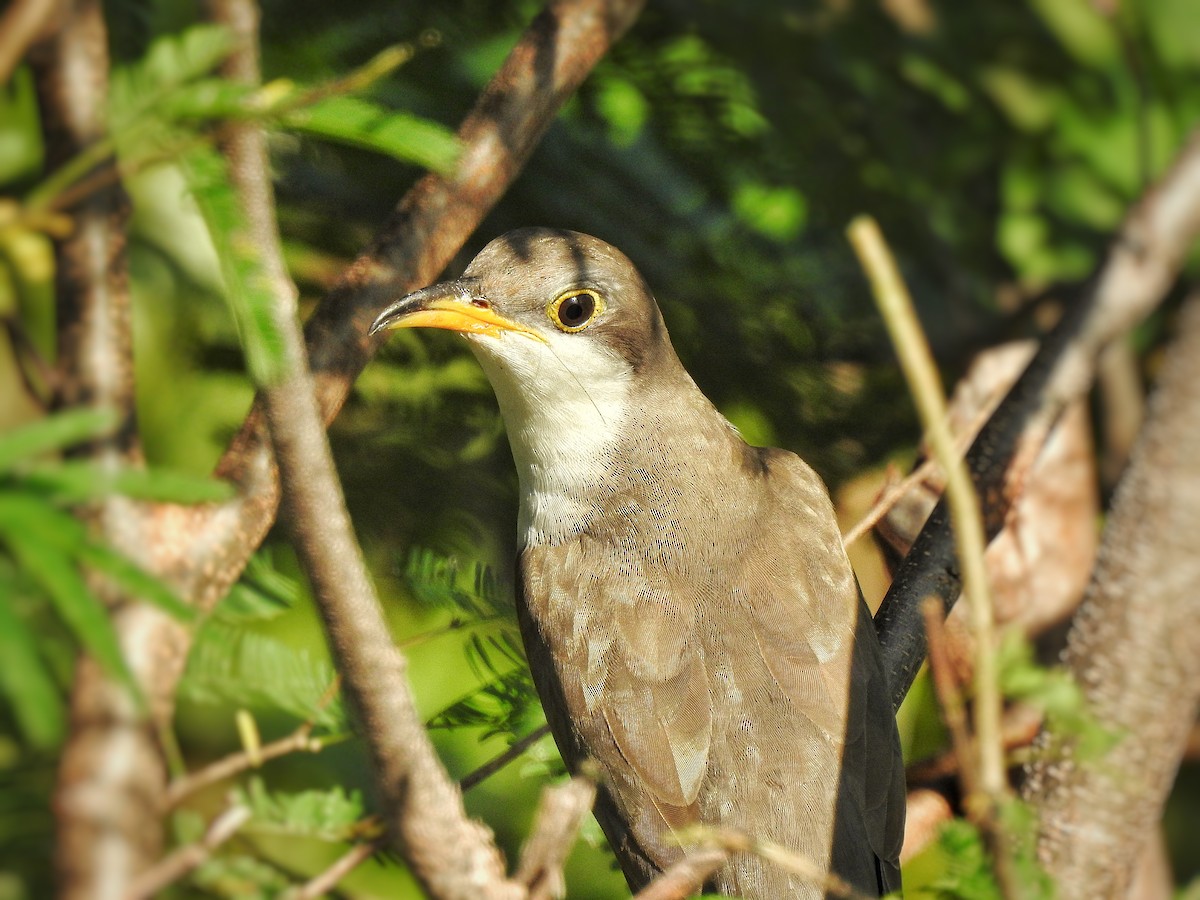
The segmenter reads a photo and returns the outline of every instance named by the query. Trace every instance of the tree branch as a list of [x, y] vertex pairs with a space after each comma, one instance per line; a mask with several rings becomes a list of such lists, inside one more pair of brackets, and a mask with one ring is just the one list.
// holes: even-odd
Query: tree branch
[[63, 4], [62, 0], [14, 0], [0, 15], [0, 84], [7, 83], [26, 51], [49, 26], [55, 14]]
[[[284, 366], [279, 382], [262, 387], [261, 398], [281, 478], [289, 528], [323, 620], [344, 691], [358, 713], [383, 802], [383, 815], [395, 843], [429, 893], [436, 897], [518, 897], [521, 891], [505, 881], [504, 863], [488, 829], [467, 817], [460, 793], [443, 768], [419, 718], [407, 679], [407, 662], [394, 644], [351, 525], [307, 365], [295, 289], [287, 273], [277, 228], [264, 130], [250, 123], [230, 127], [222, 144], [249, 228], [271, 287], [272, 302], [269, 314], [283, 346]], [[258, 12], [253, 0], [209, 0], [214, 20], [226, 25], [235, 36], [235, 48], [224, 68], [226, 76], [250, 84], [258, 84]]]
[[[122, 895], [131, 878], [157, 858], [162, 848], [158, 786], [165, 780], [165, 766], [143, 709], [124, 684], [108, 676], [94, 659], [83, 657], [76, 668], [71, 695], [71, 731], [59, 763], [54, 799], [56, 818], [56, 868], [63, 897], [111, 898]], [[73, 222], [72, 232], [56, 240], [57, 365], [55, 406], [61, 408], [95, 407], [117, 410], [121, 421], [114, 434], [77, 450], [105, 469], [142, 462], [135, 419], [131, 315], [127, 284], [125, 232], [130, 207], [121, 185], [115, 182], [64, 210]], [[105, 25], [98, 0], [74, 0], [61, 6], [56, 30], [31, 52], [46, 147], [46, 167], [51, 170], [105, 139], [109, 63]], [[91, 587], [111, 607], [122, 654], [142, 684], [162, 648], [143, 640], [148, 628], [165, 615], [124, 596], [108, 582], [92, 576]], [[107, 543], [144, 566], [149, 566], [150, 546], [140, 505], [114, 495], [85, 510], [84, 516]]]
[[[453, 176], [426, 176], [406, 195], [385, 227], [320, 306], [320, 324], [310, 329], [310, 354], [326, 423], [336, 415], [354, 379], [375, 348], [365, 331], [379, 309], [398, 293], [431, 281], [510, 184], [561, 106], [610, 46], [635, 20], [644, 0], [575, 0], [551, 4], [527, 30], [459, 130], [465, 149]], [[239, 489], [237, 500], [198, 508], [156, 504], [143, 509], [146, 566], [201, 610], [210, 610], [232, 585], [274, 521], [279, 501], [278, 480], [262, 427], [261, 407], [255, 408], [216, 471]], [[123, 780], [88, 808], [107, 823], [101, 840], [82, 840], [75, 852], [60, 840], [64, 866], [100, 871], [105, 867], [82, 860], [97, 859], [104, 845], [118, 849], [132, 873], [156, 856], [162, 839], [159, 812], [165, 803], [166, 775], [152, 730], [139, 721], [124, 724], [118, 699], [101, 697], [90, 702], [103, 729], [73, 732], [64, 751], [64, 771], [69, 767], [71, 780], [90, 790], [113, 774], [104, 760], [122, 759]], [[192, 635], [178, 623], [134, 607], [128, 614], [141, 646], [154, 654], [136, 674], [150, 701], [153, 720], [163, 726], [172, 720], [175, 691], [185, 663]], [[107, 895], [84, 889], [81, 897], [120, 896], [121, 890]], [[73, 811], [60, 806], [60, 816], [83, 816], [85, 810]], [[131, 857], [125, 850], [131, 842], [144, 847]]]
[[1179, 335], [1169, 350], [1143, 431], [1113, 504], [1090, 588], [1070, 631], [1065, 659], [1099, 723], [1120, 736], [1112, 752], [1090, 765], [1069, 751], [1041, 755], [1028, 767], [1024, 794], [1040, 811], [1039, 855], [1065, 897], [1121, 896], [1127, 890], [1135, 866], [1158, 821], [1200, 704], [1200, 596], [1194, 588], [1200, 578], [1200, 448], [1200, 291], [1194, 291], [1179, 318]]
[[125, 896], [125, 900], [139, 900], [152, 897], [193, 871], [209, 859], [215, 850], [231, 838], [252, 816], [251, 810], [244, 806], [236, 805], [227, 809], [214, 820], [200, 841], [177, 848], [152, 867], [139, 875]]
[[550, 733], [548, 724], [543, 724], [515, 742], [503, 752], [466, 775], [459, 782], [460, 791], [466, 792], [491, 776], [521, 755], [530, 747]]
[[[1173, 282], [1200, 227], [1200, 131], [1192, 136], [1170, 169], [1131, 209], [1092, 287], [1081, 302], [1075, 304], [1043, 342], [1038, 353], [972, 445], [966, 460], [984, 507], [985, 530], [990, 540], [1002, 528], [1013, 498], [1007, 472], [1018, 447], [1032, 435], [1047, 433], [1068, 403], [1089, 389], [1099, 354], [1109, 342], [1141, 320], [1161, 300]], [[946, 508], [943, 502], [936, 507], [898, 572], [875, 618], [894, 707], [898, 708], [925, 656], [925, 638], [918, 605], [925, 596], [938, 596], [949, 609], [962, 587]]]
[[591, 812], [596, 797], [596, 783], [590, 775], [577, 775], [565, 783], [544, 789], [532, 831], [523, 848], [514, 880], [527, 889], [529, 900], [545, 900], [566, 896], [566, 886], [563, 877], [563, 867], [584, 820]]

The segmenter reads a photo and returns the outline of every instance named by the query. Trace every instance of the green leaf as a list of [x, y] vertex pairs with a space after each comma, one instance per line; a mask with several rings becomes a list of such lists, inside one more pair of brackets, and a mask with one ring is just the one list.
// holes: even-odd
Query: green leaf
[[90, 461], [71, 461], [31, 468], [23, 474], [23, 482], [48, 493], [59, 502], [76, 503], [117, 494], [135, 499], [182, 504], [218, 502], [230, 499], [236, 493], [231, 485], [208, 477], [161, 469], [146, 470], [130, 468], [107, 470]]
[[62, 412], [9, 431], [0, 444], [0, 472], [8, 471], [18, 462], [53, 451], [59, 451], [84, 441], [101, 437], [111, 432], [119, 423], [119, 414], [113, 409], [76, 409]]
[[443, 173], [451, 171], [461, 149], [453, 133], [439, 124], [404, 113], [394, 111], [363, 99], [345, 96], [330, 96], [309, 106], [287, 113], [281, 120], [285, 126], [302, 132], [381, 153], [404, 162], [410, 162]]
[[293, 608], [303, 594], [301, 586], [297, 580], [286, 575], [275, 568], [267, 551], [261, 551], [251, 557], [240, 579], [220, 602], [214, 613], [221, 621], [232, 624], [268, 621]]
[[522, 731], [529, 711], [536, 702], [532, 680], [528, 667], [523, 665], [488, 682], [478, 689], [435, 715], [428, 723], [429, 729], [470, 727], [483, 729], [482, 740], [498, 734], [515, 735]]
[[30, 744], [43, 749], [52, 748], [60, 742], [65, 731], [65, 720], [63, 700], [51, 674], [36, 650], [37, 640], [12, 608], [6, 598], [0, 598], [0, 685], [10, 702], [19, 728]]
[[232, 47], [232, 35], [222, 26], [204, 24], [191, 27], [177, 34], [158, 38], [152, 42], [145, 55], [134, 63], [116, 68], [112, 75], [109, 100], [112, 129], [118, 131], [125, 127], [135, 118], [145, 113], [157, 114], [165, 98], [176, 90], [213, 70], [229, 53]]
[[329, 841], [343, 841], [355, 839], [364, 812], [362, 797], [359, 791], [346, 792], [340, 785], [324, 790], [312, 790], [293, 793], [267, 791], [261, 778], [252, 777], [245, 789], [235, 789], [236, 801], [250, 808], [253, 814], [253, 829], [260, 830], [281, 831], [292, 835], [318, 838]]
[[248, 224], [244, 218], [237, 195], [229, 181], [224, 161], [212, 148], [199, 147], [185, 154], [180, 160], [183, 173], [207, 227], [220, 263], [226, 290], [226, 297], [237, 325], [249, 372], [256, 385], [264, 386], [276, 383], [282, 375], [286, 363], [284, 341], [273, 320], [272, 308], [275, 301], [270, 280]]
[[335, 732], [349, 731], [348, 717], [339, 695], [326, 699], [336, 682], [336, 673], [327, 660], [315, 657], [306, 649], [296, 649], [276, 639], [211, 618], [200, 628], [179, 690], [197, 702], [220, 703], [264, 709], [277, 709]]
[[63, 549], [82, 544], [82, 525], [67, 515], [35, 499], [12, 494], [0, 498], [0, 538], [7, 544], [18, 563], [46, 592], [64, 621], [80, 643], [111, 673], [133, 685], [132, 677], [121, 651], [115, 630], [103, 604], [88, 588], [70, 554]]

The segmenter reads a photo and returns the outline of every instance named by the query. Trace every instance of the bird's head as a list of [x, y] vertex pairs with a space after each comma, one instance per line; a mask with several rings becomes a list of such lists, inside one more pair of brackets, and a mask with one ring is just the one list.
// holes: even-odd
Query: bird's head
[[529, 228], [507, 233], [488, 244], [468, 266], [461, 277], [413, 292], [387, 307], [371, 326], [371, 334], [390, 328], [428, 327], [452, 330], [465, 335], [493, 385], [515, 444], [524, 423], [576, 415], [595, 432], [618, 425], [632, 385], [680, 368], [655, 301], [642, 276], [624, 254], [597, 238], [564, 230]]
[[[464, 333], [481, 359], [501, 361], [527, 376], [535, 366], [548, 378], [562, 377], [564, 367], [593, 381], [607, 373], [635, 375], [658, 358], [669, 343], [657, 305], [641, 275], [624, 254], [602, 241], [581, 233], [545, 228], [523, 228], [493, 240], [473, 259], [460, 278], [414, 292], [389, 305], [372, 324], [371, 333], [394, 328], [431, 327]], [[560, 370], [555, 372], [549, 363], [556, 359]]]
[[593, 237], [569, 231], [531, 228], [511, 232], [487, 244], [459, 278], [415, 291], [387, 307], [371, 326], [371, 334], [387, 329], [428, 326], [463, 333], [495, 389], [523, 486], [522, 525], [533, 541], [556, 532], [577, 518], [576, 500], [597, 472], [610, 468], [638, 423], [645, 426], [644, 410], [660, 405], [652, 395], [657, 386], [688, 379], [673, 350], [655, 300], [636, 268], [620, 251]]

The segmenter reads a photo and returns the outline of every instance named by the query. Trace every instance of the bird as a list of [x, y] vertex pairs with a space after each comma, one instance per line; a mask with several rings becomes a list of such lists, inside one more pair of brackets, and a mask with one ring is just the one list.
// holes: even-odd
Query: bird
[[[871, 896], [898, 889], [905, 797], [900, 747], [874, 628], [843, 544], [827, 489], [813, 469], [788, 450], [750, 446], [702, 393], [679, 360], [650, 287], [626, 255], [598, 238], [554, 228], [522, 228], [490, 241], [457, 278], [418, 290], [386, 306], [369, 331], [413, 327], [447, 329], [464, 334], [497, 397], [519, 479], [517, 618], [534, 681], [556, 743], [570, 770], [592, 759], [602, 775], [595, 811], [632, 891], [638, 890], [687, 853], [688, 827], [707, 826], [776, 845]], [[823, 897], [826, 887], [751, 852], [733, 854], [706, 887], [744, 898]]]

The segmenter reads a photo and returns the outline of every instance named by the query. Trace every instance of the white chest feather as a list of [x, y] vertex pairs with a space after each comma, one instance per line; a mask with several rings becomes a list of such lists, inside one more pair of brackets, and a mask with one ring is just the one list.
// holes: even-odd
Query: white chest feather
[[[504, 419], [520, 481], [521, 496], [518, 529], [518, 545], [555, 543], [577, 532], [591, 511], [585, 499], [594, 489], [615, 449], [628, 412], [633, 374], [625, 360], [590, 341], [576, 340], [576, 335], [562, 334], [543, 346], [519, 335], [474, 338], [471, 344], [493, 387]], [[524, 342], [517, 352], [509, 352], [516, 341]]]

